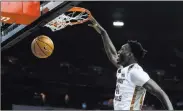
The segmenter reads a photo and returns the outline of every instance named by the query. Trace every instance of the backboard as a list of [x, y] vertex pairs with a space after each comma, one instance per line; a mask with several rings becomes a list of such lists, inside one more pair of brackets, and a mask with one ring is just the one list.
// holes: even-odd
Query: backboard
[[1, 23], [1, 51], [2, 51], [9, 48], [14, 45], [20, 41], [24, 38], [31, 34], [33, 32], [37, 30], [39, 30], [39, 28], [44, 26], [49, 22], [65, 12], [71, 8], [78, 5], [78, 4], [82, 2], [77, 1], [73, 2], [67, 1], [61, 1], [57, 2], [43, 2], [40, 6], [41, 16], [30, 24], [28, 25], [21, 25], [15, 24], [15, 23], [10, 25], [8, 24]]

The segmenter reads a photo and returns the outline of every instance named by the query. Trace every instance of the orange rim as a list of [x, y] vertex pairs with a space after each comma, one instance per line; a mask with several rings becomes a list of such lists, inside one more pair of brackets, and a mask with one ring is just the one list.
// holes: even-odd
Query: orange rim
[[90, 11], [84, 8], [78, 7], [74, 7], [70, 9], [66, 12], [86, 12], [88, 14], [88, 18], [87, 18], [84, 20], [76, 22], [70, 22], [75, 25], [76, 24], [80, 24], [88, 21], [89, 19], [90, 21], [91, 16], [92, 16]]

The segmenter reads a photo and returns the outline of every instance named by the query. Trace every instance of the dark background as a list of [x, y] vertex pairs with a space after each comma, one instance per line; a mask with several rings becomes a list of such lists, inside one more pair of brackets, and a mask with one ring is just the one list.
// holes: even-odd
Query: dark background
[[[93, 29], [87, 26], [88, 22], [80, 25], [72, 26], [56, 32], [53, 32], [49, 29], [44, 27], [34, 32], [28, 37], [13, 47], [2, 52], [2, 95], [2, 99], [2, 103], [25, 104], [34, 104], [34, 92], [44, 92], [47, 96], [47, 104], [53, 106], [58, 106], [67, 107], [64, 103], [64, 98], [65, 94], [69, 94], [70, 100], [69, 107], [81, 108], [81, 103], [85, 101], [88, 105], [88, 109], [101, 108], [106, 108], [98, 103], [113, 98], [113, 95], [115, 87], [115, 74], [116, 68], [111, 64], [106, 55], [103, 46], [102, 40], [99, 34]], [[183, 20], [183, 2], [126, 2], [123, 1], [119, 2], [82, 2], [79, 6], [90, 10], [92, 14], [107, 31], [117, 50], [128, 40], [138, 40], [148, 52], [141, 64], [143, 67], [149, 74], [167, 93], [176, 109], [182, 109], [182, 107], [175, 105], [179, 102], [183, 102], [183, 68]], [[33, 39], [41, 34], [49, 36], [53, 40], [55, 47], [53, 54], [48, 59], [38, 59], [32, 54], [30, 46]], [[159, 110], [161, 107], [159, 100], [147, 93], [145, 104], [154, 104]], [[112, 25], [113, 20], [123, 20], [125, 25], [121, 28], [117, 28]]]

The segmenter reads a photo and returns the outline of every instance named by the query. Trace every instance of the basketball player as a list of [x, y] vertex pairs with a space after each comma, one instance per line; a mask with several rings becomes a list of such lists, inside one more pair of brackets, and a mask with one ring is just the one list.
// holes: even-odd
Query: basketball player
[[140, 43], [136, 41], [129, 41], [121, 47], [121, 49], [117, 52], [105, 29], [92, 17], [91, 20], [92, 24], [89, 24], [89, 26], [93, 27], [102, 37], [105, 50], [110, 61], [118, 68], [116, 76], [117, 76], [117, 81], [116, 85], [115, 96], [113, 102], [114, 106], [114, 110], [141, 110], [146, 92], [146, 90], [157, 97], [162, 103], [164, 107], [168, 110], [173, 110], [173, 107], [169, 98], [165, 92], [161, 89], [159, 85], [157, 85], [155, 81], [152, 80], [149, 76], [138, 63], [139, 60], [145, 56], [146, 50], [144, 50]]

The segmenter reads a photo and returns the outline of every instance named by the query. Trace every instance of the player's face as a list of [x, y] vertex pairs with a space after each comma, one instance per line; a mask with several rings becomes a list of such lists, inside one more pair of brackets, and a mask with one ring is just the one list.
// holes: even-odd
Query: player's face
[[118, 63], [119, 64], [123, 64], [123, 65], [127, 63], [130, 58], [130, 56], [129, 56], [131, 52], [129, 44], [124, 44], [124, 46], [123, 44], [121, 48], [118, 52], [118, 61], [117, 59]]

